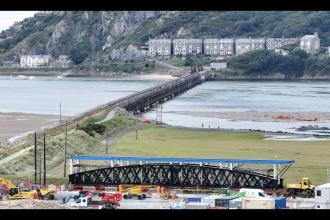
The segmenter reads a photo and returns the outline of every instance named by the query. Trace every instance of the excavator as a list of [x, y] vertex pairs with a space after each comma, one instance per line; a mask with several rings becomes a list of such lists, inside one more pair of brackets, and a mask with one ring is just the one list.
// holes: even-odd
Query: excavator
[[9, 195], [7, 196], [9, 200], [20, 199], [32, 199], [30, 198], [39, 199], [50, 199], [50, 200], [54, 199], [54, 191], [46, 189], [39, 189], [39, 188], [35, 186], [34, 189], [26, 191], [23, 191], [18, 187], [10, 180], [4, 178], [0, 178], [0, 185], [7, 191]]

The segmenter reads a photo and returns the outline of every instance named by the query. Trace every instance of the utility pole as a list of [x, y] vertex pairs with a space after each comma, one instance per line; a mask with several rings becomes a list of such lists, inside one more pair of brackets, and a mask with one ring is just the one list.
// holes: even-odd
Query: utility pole
[[137, 125], [137, 121], [135, 122], [136, 124], [135, 123], [136, 127], [135, 125], [136, 128], [136, 141], [138, 138], [138, 132]]
[[35, 171], [35, 175], [34, 173], [35, 179], [35, 184], [37, 184], [37, 134], [35, 131], [34, 136], [34, 157]]
[[60, 124], [62, 120], [61, 117], [61, 100], [60, 102], [60, 106], [59, 104], [60, 110]]
[[39, 153], [39, 157], [40, 155], [39, 162], [39, 175], [40, 173], [39, 177], [40, 189], [42, 185], [42, 150], [40, 146]]
[[109, 138], [108, 130], [106, 130], [106, 156], [108, 153], [108, 136]]
[[64, 177], [66, 177], [66, 159], [67, 155], [66, 157], [67, 151], [66, 153], [67, 149], [67, 122], [66, 120], [65, 129], [65, 139], [64, 154]]
[[44, 161], [44, 177], [43, 175], [44, 179], [43, 177], [43, 183], [46, 187], [46, 135], [44, 132], [44, 150], [43, 148], [44, 152], [44, 159], [43, 157]]
[[162, 103], [160, 107], [161, 108], [160, 121], [161, 126], [162, 124], [162, 108], [163, 110]]

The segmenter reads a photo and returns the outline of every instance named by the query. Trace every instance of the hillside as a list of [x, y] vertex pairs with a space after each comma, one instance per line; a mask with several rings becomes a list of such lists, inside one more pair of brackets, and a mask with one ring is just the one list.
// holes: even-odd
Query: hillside
[[298, 37], [318, 31], [321, 39], [321, 46], [330, 46], [330, 13], [325, 11], [319, 12], [308, 11], [304, 12], [294, 11], [273, 12], [269, 11], [265, 12], [260, 11], [256, 12], [242, 11], [244, 12], [228, 11], [215, 12], [211, 11], [204, 12], [194, 11], [167, 12], [161, 11], [105, 11], [95, 12], [71, 11], [61, 12], [57, 11], [43, 16], [35, 16], [15, 24], [7, 30], [0, 33], [0, 61], [7, 60], [14, 60], [18, 61], [21, 54], [50, 54], [55, 58], [62, 54], [68, 54], [76, 65], [94, 64], [103, 65], [116, 65], [117, 60], [143, 60], [144, 54], [140, 49], [141, 45], [147, 42], [149, 37], [160, 37], [166, 35], [170, 37], [233, 37], [237, 36], [254, 37]]

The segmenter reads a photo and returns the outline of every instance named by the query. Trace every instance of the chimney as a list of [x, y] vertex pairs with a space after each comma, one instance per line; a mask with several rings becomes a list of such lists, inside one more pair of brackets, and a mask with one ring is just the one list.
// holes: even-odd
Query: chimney
[[318, 37], [318, 32], [314, 32], [314, 36], [317, 37]]

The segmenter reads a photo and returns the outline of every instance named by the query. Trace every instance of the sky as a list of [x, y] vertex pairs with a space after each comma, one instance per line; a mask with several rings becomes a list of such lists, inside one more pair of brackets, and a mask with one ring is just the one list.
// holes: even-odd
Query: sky
[[0, 32], [7, 29], [16, 22], [24, 20], [25, 18], [32, 17], [38, 11], [0, 11]]

